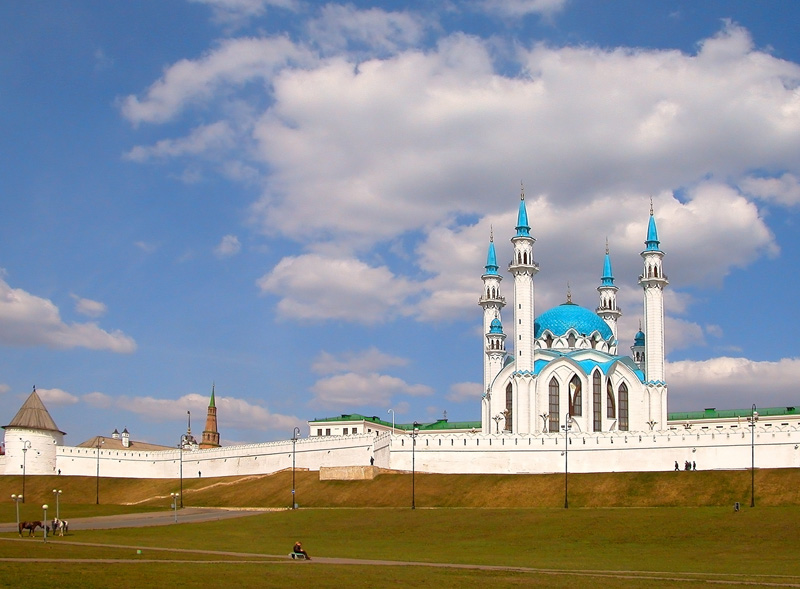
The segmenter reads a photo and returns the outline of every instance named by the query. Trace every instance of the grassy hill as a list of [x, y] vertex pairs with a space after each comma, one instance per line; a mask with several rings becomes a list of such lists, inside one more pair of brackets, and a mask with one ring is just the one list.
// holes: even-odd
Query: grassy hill
[[[750, 505], [751, 475], [749, 470], [737, 471], [718, 471], [569, 474], [569, 506], [577, 507], [732, 506], [735, 501]], [[564, 474], [528, 475], [445, 475], [416, 473], [416, 507], [478, 507], [511, 508], [562, 507], [564, 503]], [[385, 472], [373, 480], [355, 481], [320, 481], [318, 472], [297, 470], [296, 475], [296, 501], [302, 507], [405, 507], [411, 505], [412, 476], [408, 473]], [[292, 471], [283, 471], [270, 475], [192, 479], [183, 479], [184, 506], [255, 507], [288, 507], [291, 503]], [[179, 491], [180, 481], [176, 479], [125, 479], [100, 477], [99, 494], [101, 506], [128, 506], [132, 509], [168, 508], [171, 493]], [[27, 476], [26, 481], [26, 505], [39, 509], [43, 503], [54, 504], [52, 488], [62, 489], [61, 505], [95, 507], [97, 478], [91, 477]], [[761, 506], [800, 505], [800, 470], [796, 469], [756, 470], [755, 477], [756, 503]], [[0, 483], [0, 505], [5, 504], [4, 514], [12, 504], [10, 495], [22, 491], [22, 476], [1, 476]], [[70, 508], [73, 518], [79, 514]]]

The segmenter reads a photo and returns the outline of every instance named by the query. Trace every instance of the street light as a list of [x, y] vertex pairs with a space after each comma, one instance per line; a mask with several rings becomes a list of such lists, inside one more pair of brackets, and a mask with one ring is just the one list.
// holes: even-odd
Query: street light
[[19, 502], [24, 502], [23, 499], [23, 495], [20, 495], [12, 494], [11, 497], [14, 502], [15, 502], [16, 506], [16, 516], [17, 528], [19, 529], [20, 518], [19, 517]]
[[179, 493], [172, 492], [170, 495], [172, 499], [171, 509], [172, 508], [174, 512], [174, 523], [177, 523], [177, 513], [178, 501]]
[[503, 420], [503, 416], [499, 414], [492, 418], [496, 423], [496, 433], [499, 434], [499, 422]]
[[565, 450], [564, 454], [565, 458], [565, 484], [564, 507], [565, 509], [569, 507], [568, 504], [568, 453], [569, 439], [568, 435], [571, 428], [571, 422], [570, 424], [571, 417], [569, 411], [566, 415], [565, 425], [561, 427], [563, 428], [565, 435]]
[[387, 413], [391, 413], [392, 415], [392, 434], [394, 434], [395, 426], [395, 413], [393, 409], [388, 409]]
[[60, 490], [53, 489], [53, 493], [55, 497], [56, 503], [56, 519], [60, 519], [59, 499], [60, 495], [63, 491], [59, 489]]
[[96, 445], [96, 504], [99, 505], [99, 487], [100, 459], [100, 448], [103, 443], [104, 445], [104, 438], [98, 438]]
[[412, 510], [415, 509], [415, 452], [416, 438], [418, 434], [418, 428], [420, 424], [414, 420], [411, 436], [412, 436]]
[[296, 454], [296, 445], [297, 439], [300, 434], [300, 427], [295, 427], [293, 431], [292, 444], [293, 442], [292, 463], [292, 509], [297, 509], [296, 497], [295, 476]]
[[22, 449], [23, 453], [23, 463], [22, 467], [23, 471], [22, 476], [22, 495], [19, 496], [23, 498], [23, 504], [24, 502], [25, 490], [26, 470], [26, 456], [27, 452], [31, 447], [31, 442], [27, 440], [24, 440]]
[[47, 503], [42, 505], [43, 511], [43, 534], [44, 542], [47, 542], [47, 511], [48, 507]]
[[754, 459], [755, 437], [755, 423], [758, 418], [758, 414], [756, 410], [756, 404], [753, 404], [751, 410], [750, 424], [751, 430], [751, 502], [750, 506], [755, 507], [754, 492], [754, 473], [755, 463]]

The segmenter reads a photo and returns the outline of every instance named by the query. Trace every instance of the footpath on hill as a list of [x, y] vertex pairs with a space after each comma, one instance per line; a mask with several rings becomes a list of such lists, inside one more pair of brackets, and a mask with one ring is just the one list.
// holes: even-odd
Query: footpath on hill
[[[158, 511], [160, 512], [135, 513], [68, 519], [70, 530], [107, 529], [133, 527], [162, 526], [175, 523], [175, 512]], [[272, 510], [266, 509], [198, 508], [189, 507], [181, 509], [177, 513], [178, 523], [193, 523], [242, 517]], [[17, 525], [14, 521], [10, 523], [0, 523], [0, 532], [17, 532]]]

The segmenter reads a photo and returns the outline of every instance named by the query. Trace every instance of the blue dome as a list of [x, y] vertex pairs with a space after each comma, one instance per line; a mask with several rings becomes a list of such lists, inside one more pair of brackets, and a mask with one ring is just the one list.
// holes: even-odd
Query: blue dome
[[565, 303], [541, 314], [534, 322], [534, 338], [540, 338], [547, 329], [556, 337], [564, 335], [572, 328], [580, 335], [588, 336], [597, 331], [604, 340], [613, 340], [613, 334], [609, 326], [593, 311], [572, 303]]
[[503, 333], [501, 321], [497, 318], [496, 318], [491, 321], [490, 328], [489, 334], [499, 334]]
[[643, 347], [645, 344], [645, 334], [640, 330], [635, 334], [634, 341], [634, 346], [639, 346]]

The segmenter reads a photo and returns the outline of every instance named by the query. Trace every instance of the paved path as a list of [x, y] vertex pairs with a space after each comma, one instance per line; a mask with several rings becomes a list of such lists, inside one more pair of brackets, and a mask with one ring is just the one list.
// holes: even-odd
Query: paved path
[[[162, 511], [158, 512], [121, 514], [115, 515], [68, 519], [70, 531], [93, 529], [107, 529], [129, 527], [161, 526], [175, 523], [175, 514], [171, 511]], [[177, 511], [177, 523], [192, 523], [242, 517], [256, 514], [267, 510], [224, 509], [219, 508], [185, 508]], [[0, 524], [0, 532], [13, 532], [18, 530], [15, 522]]]

